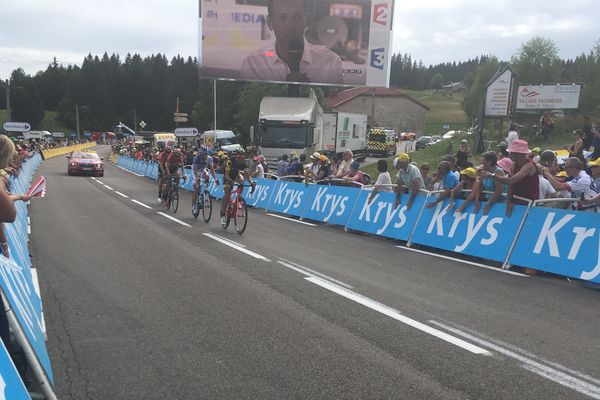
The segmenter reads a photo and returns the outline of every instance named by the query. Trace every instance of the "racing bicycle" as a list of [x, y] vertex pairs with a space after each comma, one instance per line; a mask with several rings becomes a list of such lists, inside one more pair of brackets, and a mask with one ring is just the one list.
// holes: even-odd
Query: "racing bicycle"
[[[169, 180], [170, 178], [168, 192], [166, 195], [163, 192], [163, 198], [166, 202], [165, 201], [165, 205], [167, 209], [171, 209], [175, 213], [177, 212], [179, 203], [179, 195], [178, 177], [173, 175], [169, 176]], [[179, 178], [179, 179], [186, 180], [186, 176]]]
[[209, 191], [206, 185], [206, 179], [200, 179], [198, 191], [198, 195], [195, 203], [192, 204], [192, 214], [195, 219], [197, 219], [201, 211], [204, 220], [207, 224], [209, 222], [212, 214], [212, 199]]
[[242, 194], [244, 187], [251, 187], [251, 185], [245, 185], [236, 182], [232, 188], [230, 194], [230, 199], [226, 209], [225, 214], [221, 219], [221, 223], [224, 229], [227, 229], [230, 223], [233, 218], [236, 231], [239, 235], [242, 235], [246, 229], [248, 216], [247, 211], [247, 205], [245, 200], [242, 196]]

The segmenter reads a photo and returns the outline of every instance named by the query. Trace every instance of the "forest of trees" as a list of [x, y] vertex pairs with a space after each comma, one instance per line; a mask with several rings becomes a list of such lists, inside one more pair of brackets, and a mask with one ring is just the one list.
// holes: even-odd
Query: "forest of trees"
[[[80, 66], [63, 66], [56, 59], [44, 70], [31, 77], [18, 68], [11, 75], [11, 99], [14, 121], [29, 121], [35, 129], [39, 127], [46, 111], [57, 111], [57, 121], [68, 129], [75, 131], [75, 105], [79, 105], [81, 130], [113, 130], [120, 120], [132, 127], [135, 113], [138, 121], [145, 120], [147, 130], [172, 130], [175, 126], [173, 119], [177, 97], [180, 102], [180, 112], [188, 112], [191, 117], [190, 124], [201, 130], [211, 129], [213, 124], [213, 98], [212, 81], [199, 79], [197, 59], [177, 56], [170, 60], [161, 54], [144, 57], [128, 54], [123, 60], [118, 54], [99, 56], [87, 55]], [[467, 87], [463, 107], [469, 118], [475, 116], [481, 103], [485, 85], [500, 67], [509, 64], [518, 72], [521, 83], [580, 82], [584, 84], [581, 106], [581, 112], [600, 114], [600, 41], [588, 52], [573, 59], [564, 60], [559, 57], [559, 50], [553, 41], [540, 37], [534, 37], [522, 46], [510, 61], [501, 61], [490, 55], [485, 55], [463, 62], [450, 62], [427, 67], [413, 59], [410, 54], [396, 54], [391, 61], [391, 86], [403, 89], [419, 90], [440, 88], [443, 84], [464, 81]], [[256, 122], [260, 100], [264, 95], [286, 95], [286, 85], [219, 81], [218, 85], [217, 108], [217, 127], [246, 133], [250, 125]], [[320, 97], [327, 94], [328, 87], [316, 90]], [[5, 108], [4, 96], [0, 96], [0, 108]], [[4, 93], [5, 80], [0, 85], [0, 93]]]

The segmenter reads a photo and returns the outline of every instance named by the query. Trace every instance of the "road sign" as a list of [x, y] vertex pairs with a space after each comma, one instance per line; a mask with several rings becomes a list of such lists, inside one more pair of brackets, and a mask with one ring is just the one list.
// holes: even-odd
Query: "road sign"
[[188, 118], [186, 117], [181, 117], [175, 116], [174, 118], [174, 122], [180, 122], [178, 123], [188, 122]]
[[442, 129], [448, 130], [450, 127], [450, 125], [448, 124], [443, 124]]
[[194, 128], [179, 128], [174, 131], [174, 132], [177, 137], [193, 137], [198, 136], [199, 132], [198, 129]]
[[178, 112], [174, 113], [174, 116], [177, 117], [186, 117], [186, 118], [188, 117], [188, 113], [176, 113]]
[[139, 124], [139, 125], [143, 130], [146, 126], [146, 125], [145, 121], [141, 121]]
[[31, 128], [30, 124], [21, 122], [5, 122], [3, 125], [4, 130], [8, 132], [27, 132], [31, 130]]

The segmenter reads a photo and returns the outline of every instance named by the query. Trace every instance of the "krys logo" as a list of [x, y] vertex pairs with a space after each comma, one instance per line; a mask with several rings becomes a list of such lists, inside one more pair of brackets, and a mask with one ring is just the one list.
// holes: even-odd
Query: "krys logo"
[[527, 88], [523, 88], [521, 92], [521, 97], [530, 98], [541, 95], [539, 94], [541, 93], [534, 91], [529, 91], [529, 89]]
[[343, 215], [346, 210], [346, 206], [350, 196], [344, 195], [339, 195], [328, 193], [328, 188], [318, 188], [318, 190], [313, 201], [310, 210], [326, 214], [323, 222], [328, 222], [334, 214], [339, 217]]
[[384, 233], [393, 222], [393, 229], [400, 229], [406, 224], [407, 220], [406, 214], [407, 210], [406, 206], [396, 208], [392, 202], [386, 201], [382, 201], [379, 199], [380, 195], [378, 193], [369, 204], [368, 200], [364, 203], [359, 216], [359, 220], [381, 226], [376, 232], [377, 236]]
[[281, 184], [277, 190], [274, 201], [275, 204], [285, 207], [283, 211], [286, 214], [291, 208], [298, 209], [302, 203], [302, 198], [304, 191], [300, 190], [288, 189], [289, 184]]
[[439, 203], [431, 220], [427, 230], [427, 234], [431, 235], [435, 229], [437, 236], [444, 237], [453, 238], [457, 232], [465, 232], [464, 226], [466, 223], [466, 237], [464, 243], [455, 247], [454, 252], [462, 252], [472, 243], [478, 233], [485, 227], [487, 235], [480, 240], [480, 244], [484, 246], [492, 245], [498, 238], [498, 232], [496, 225], [502, 224], [503, 218], [498, 217], [492, 218], [488, 220], [488, 216], [481, 216], [477, 221], [477, 215], [468, 213], [460, 213], [456, 212], [453, 214], [454, 220], [450, 226], [450, 230], [446, 233], [443, 219], [449, 211], [443, 203]]
[[260, 202], [267, 201], [270, 187], [268, 186], [258, 184], [255, 189], [254, 193], [251, 194], [250, 191], [246, 194], [247, 203], [251, 206], [255, 207]]

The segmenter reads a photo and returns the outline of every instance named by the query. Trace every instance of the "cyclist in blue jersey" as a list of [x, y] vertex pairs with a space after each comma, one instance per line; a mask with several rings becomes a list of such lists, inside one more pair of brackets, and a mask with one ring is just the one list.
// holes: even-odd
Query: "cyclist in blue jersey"
[[[192, 163], [192, 170], [194, 178], [193, 204], [195, 208], [201, 187], [201, 181], [204, 180], [206, 186], [208, 185], [209, 173], [211, 174], [217, 186], [219, 183], [215, 172], [213, 158], [208, 155], [209, 151], [203, 146], [199, 148], [199, 149]], [[198, 212], [194, 208], [193, 212]]]

